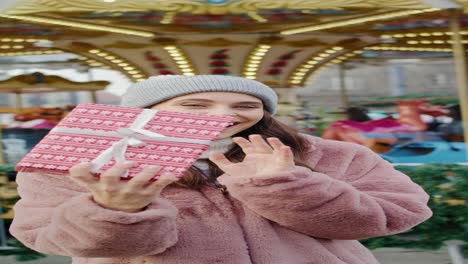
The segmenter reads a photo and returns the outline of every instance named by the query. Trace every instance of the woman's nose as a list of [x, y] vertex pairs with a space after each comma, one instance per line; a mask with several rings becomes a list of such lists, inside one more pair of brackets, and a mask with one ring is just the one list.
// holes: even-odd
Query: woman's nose
[[230, 108], [220, 108], [216, 109], [216, 114], [230, 116], [235, 116], [236, 114], [234, 110]]

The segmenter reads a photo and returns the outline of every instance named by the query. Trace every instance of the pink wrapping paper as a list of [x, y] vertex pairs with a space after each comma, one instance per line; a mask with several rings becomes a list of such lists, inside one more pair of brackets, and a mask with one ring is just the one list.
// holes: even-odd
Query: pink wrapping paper
[[[97, 104], [80, 104], [70, 113], [45, 137], [17, 164], [16, 169], [21, 170], [44, 171], [62, 174], [68, 174], [69, 168], [78, 163], [92, 161], [100, 154], [112, 147], [112, 144], [122, 140], [126, 135], [109, 136], [108, 133], [116, 134], [119, 128], [129, 128], [135, 121], [136, 117], [143, 113], [143, 109]], [[208, 147], [210, 141], [214, 140], [232, 121], [232, 117], [165, 111], [160, 110], [141, 128], [171, 138], [153, 140], [139, 139], [145, 144], [141, 146], [128, 146], [124, 155], [126, 160], [136, 161], [139, 165], [130, 169], [127, 177], [132, 177], [146, 165], [159, 165], [163, 167], [156, 177], [162, 173], [169, 172], [180, 178]], [[113, 158], [96, 171], [97, 175], [115, 164], [115, 159]], [[209, 142], [190, 143], [171, 141], [172, 138], [192, 141], [201, 140]], [[63, 130], [78, 129], [80, 133], [62, 132]], [[148, 112], [157, 112], [152, 110]]]

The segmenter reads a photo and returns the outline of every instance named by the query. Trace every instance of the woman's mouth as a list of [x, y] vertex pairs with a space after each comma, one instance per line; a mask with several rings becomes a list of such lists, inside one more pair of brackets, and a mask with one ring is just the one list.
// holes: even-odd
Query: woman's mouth
[[231, 123], [228, 127], [229, 128], [233, 127], [241, 123], [239, 122], [235, 122]]

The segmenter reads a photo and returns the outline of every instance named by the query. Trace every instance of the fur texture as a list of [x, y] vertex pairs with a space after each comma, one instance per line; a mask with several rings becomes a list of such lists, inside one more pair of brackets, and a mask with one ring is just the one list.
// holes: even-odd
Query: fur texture
[[127, 213], [104, 209], [93, 202], [89, 193], [66, 177], [22, 172], [17, 177], [21, 199], [15, 206], [15, 215], [10, 232], [27, 246], [43, 253], [72, 256], [74, 264], [158, 264], [209, 264], [213, 263], [246, 264], [250, 263], [263, 264], [373, 264], [378, 263], [371, 253], [355, 239], [389, 235], [404, 231], [428, 219], [432, 214], [427, 205], [428, 195], [405, 175], [393, 169], [391, 165], [366, 148], [355, 144], [333, 141], [307, 136], [311, 144], [309, 164], [315, 171], [298, 166], [286, 173], [260, 178], [251, 177], [245, 178], [223, 175], [218, 180], [227, 186], [229, 194], [225, 195], [215, 188], [206, 186], [199, 191], [170, 186], [163, 191], [163, 198], [156, 198], [146, 210], [138, 213]]

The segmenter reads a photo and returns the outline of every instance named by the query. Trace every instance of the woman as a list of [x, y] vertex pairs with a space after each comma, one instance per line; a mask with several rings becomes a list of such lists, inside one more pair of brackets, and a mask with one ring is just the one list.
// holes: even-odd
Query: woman
[[271, 116], [276, 110], [277, 97], [272, 89], [256, 81], [230, 76], [201, 75], [196, 76], [164, 76], [152, 77], [131, 87], [123, 97], [122, 106], [126, 106], [233, 116], [233, 125], [226, 129], [179, 182], [172, 175], [164, 175], [154, 182], [149, 181], [160, 168], [149, 167], [129, 181], [120, 181], [120, 177], [133, 163], [118, 164], [106, 171], [97, 179], [89, 172], [91, 164], [78, 164], [71, 169], [69, 177], [20, 172], [17, 177], [21, 200], [15, 205], [15, 216], [10, 232], [29, 247], [44, 253], [71, 256], [74, 263], [190, 263], [283, 264], [287, 263], [348, 264], [379, 263], [356, 239], [394, 234], [404, 231], [429, 218], [432, 214], [427, 205], [428, 195], [405, 175], [393, 169], [391, 165], [369, 150], [356, 144], [333, 141], [299, 134], [276, 122]]

